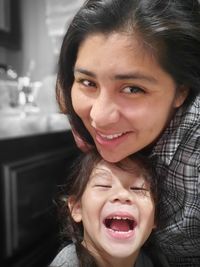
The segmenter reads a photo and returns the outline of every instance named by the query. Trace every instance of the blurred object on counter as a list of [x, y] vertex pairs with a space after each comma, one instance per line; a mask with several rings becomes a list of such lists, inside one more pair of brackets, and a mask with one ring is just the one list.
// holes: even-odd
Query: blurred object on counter
[[18, 75], [17, 74], [15, 70], [9, 65], [4, 64], [0, 64], [0, 79], [3, 80], [12, 80], [16, 79]]
[[18, 98], [19, 96], [17, 88], [18, 84], [17, 81], [1, 80], [0, 81], [0, 110], [2, 109], [9, 108], [13, 108], [17, 106], [18, 106]]
[[34, 82], [31, 82], [29, 77], [27, 76], [23, 77], [19, 77], [18, 80], [19, 101], [19, 106], [21, 106], [23, 111], [25, 115], [29, 115], [30, 114], [39, 112], [39, 108], [36, 103], [36, 97], [40, 88], [41, 88], [42, 83], [38, 81]]
[[0, 109], [12, 107], [14, 107], [18, 105], [18, 101], [17, 82], [17, 78], [18, 76], [15, 70], [10, 66], [4, 64], [0, 64]]
[[58, 104], [56, 100], [55, 85], [56, 87], [56, 75], [52, 75], [54, 74], [47, 76], [42, 80], [42, 84], [41, 88], [38, 92], [37, 96], [36, 97], [36, 102], [39, 108], [41, 113], [49, 114], [52, 113], [59, 113], [59, 109]]

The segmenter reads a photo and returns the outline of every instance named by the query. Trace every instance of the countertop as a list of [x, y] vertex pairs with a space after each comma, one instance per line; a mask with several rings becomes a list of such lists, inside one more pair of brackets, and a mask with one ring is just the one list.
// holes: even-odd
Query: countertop
[[71, 129], [71, 128], [66, 115], [61, 114], [57, 113], [43, 113], [39, 112], [35, 114], [26, 114], [15, 109], [11, 109], [6, 111], [0, 111], [0, 139], [4, 139], [24, 136], [31, 135], [46, 133], [53, 132], [63, 131]]

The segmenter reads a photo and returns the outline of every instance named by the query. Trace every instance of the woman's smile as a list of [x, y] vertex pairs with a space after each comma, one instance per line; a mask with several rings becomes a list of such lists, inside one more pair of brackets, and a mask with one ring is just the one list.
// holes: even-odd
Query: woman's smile
[[102, 134], [99, 132], [96, 133], [102, 138], [106, 140], [112, 140], [120, 137], [125, 134], [127, 133], [119, 133], [113, 134], [109, 134], [105, 135], [107, 134]]
[[108, 149], [113, 148], [114, 148], [121, 143], [125, 141], [125, 139], [131, 134], [130, 130], [129, 133], [127, 130], [127, 132], [111, 134], [101, 134], [100, 132], [96, 131], [96, 136], [94, 137], [95, 143], [99, 143], [97, 144]]

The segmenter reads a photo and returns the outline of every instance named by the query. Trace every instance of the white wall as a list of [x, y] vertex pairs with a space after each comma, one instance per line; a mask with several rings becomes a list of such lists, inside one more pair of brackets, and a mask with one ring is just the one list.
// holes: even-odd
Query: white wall
[[30, 65], [32, 59], [35, 63], [35, 68], [32, 73], [32, 79], [39, 80], [45, 76], [53, 72], [55, 64], [56, 64], [54, 56], [52, 43], [50, 38], [48, 36], [47, 31], [47, 27], [45, 21], [45, 0], [21, 0], [22, 8], [22, 34], [23, 32], [22, 39], [22, 56], [21, 61], [22, 67], [21, 72], [22, 70], [22, 75], [26, 75], [27, 72]]
[[[69, 19], [69, 15], [73, 16], [73, 15], [77, 9], [81, 4], [84, 0], [21, 0], [21, 16], [22, 38], [22, 46], [20, 50], [16, 51], [3, 48], [0, 47], [0, 62], [8, 64], [12, 66], [17, 72], [21, 76], [26, 75], [31, 61], [32, 59], [35, 63], [35, 68], [32, 73], [32, 80], [40, 80], [56, 72], [56, 68], [58, 56], [55, 52], [55, 47], [52, 40], [52, 36], [49, 36], [49, 25], [47, 25], [47, 4], [54, 7], [50, 9], [53, 10], [61, 10], [62, 14], [57, 13], [56, 15], [59, 19], [62, 15], [63, 22], [65, 25], [65, 16], [67, 21]], [[63, 10], [66, 10], [66, 13], [63, 13]], [[53, 15], [55, 18], [55, 13]], [[54, 25], [54, 21], [50, 20], [52, 21]], [[56, 28], [56, 25], [53, 26]]]

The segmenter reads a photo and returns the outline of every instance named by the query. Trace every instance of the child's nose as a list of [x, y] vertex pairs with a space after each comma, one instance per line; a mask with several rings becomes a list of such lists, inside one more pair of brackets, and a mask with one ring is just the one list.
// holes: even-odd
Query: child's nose
[[129, 190], [124, 188], [122, 189], [123, 188], [116, 190], [113, 194], [111, 198], [111, 202], [118, 202], [124, 204], [132, 204], [133, 202], [132, 196], [129, 191]]

